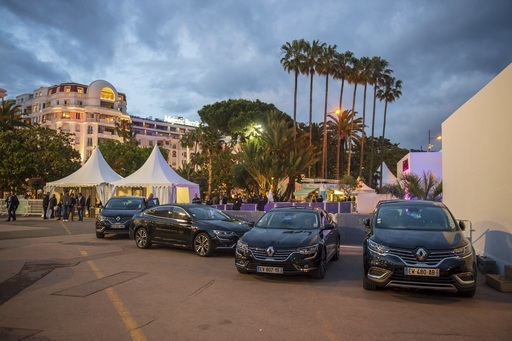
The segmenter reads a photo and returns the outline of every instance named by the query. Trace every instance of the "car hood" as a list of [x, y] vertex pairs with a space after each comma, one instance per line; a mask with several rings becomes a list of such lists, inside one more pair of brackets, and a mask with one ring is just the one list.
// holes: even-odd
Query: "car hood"
[[444, 232], [440, 231], [430, 231], [391, 229], [384, 229], [376, 228], [373, 232], [372, 240], [390, 247], [412, 249], [419, 247], [424, 247], [430, 249], [451, 249], [462, 246], [467, 244], [467, 240], [460, 231], [448, 231]]
[[251, 228], [247, 225], [240, 221], [234, 220], [200, 220], [201, 223], [206, 224], [214, 228], [214, 229], [217, 228], [221, 230], [231, 231], [236, 232], [246, 232], [250, 230]]
[[102, 216], [109, 217], [115, 217], [119, 216], [124, 217], [131, 217], [140, 212], [140, 210], [118, 210], [106, 209], [102, 209], [100, 213]]
[[264, 247], [272, 246], [282, 248], [296, 248], [315, 244], [320, 241], [318, 230], [300, 230], [259, 228], [256, 227], [244, 235], [243, 240], [246, 243], [251, 247], [266, 248]]

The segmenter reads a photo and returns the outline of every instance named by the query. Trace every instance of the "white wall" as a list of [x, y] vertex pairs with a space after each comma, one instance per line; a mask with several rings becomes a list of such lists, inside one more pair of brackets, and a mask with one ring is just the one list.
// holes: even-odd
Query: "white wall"
[[471, 220], [473, 225], [473, 241], [477, 254], [488, 256], [496, 260], [500, 273], [504, 271], [503, 264], [512, 264], [512, 103], [512, 63], [473, 97], [450, 116], [442, 125], [443, 146], [442, 159], [443, 183], [443, 201], [457, 218]]
[[[442, 171], [442, 152], [411, 152], [404, 156], [397, 164], [397, 175], [399, 179], [402, 174], [407, 174], [412, 173], [422, 177], [424, 172], [425, 173], [431, 172], [435, 177], [439, 181], [441, 181], [443, 176]], [[404, 171], [403, 166], [405, 160], [408, 160], [409, 169]]]

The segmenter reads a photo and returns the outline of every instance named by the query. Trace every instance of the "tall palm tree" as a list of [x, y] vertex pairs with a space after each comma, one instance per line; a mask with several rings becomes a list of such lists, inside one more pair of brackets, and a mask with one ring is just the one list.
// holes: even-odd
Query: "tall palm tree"
[[363, 128], [362, 134], [360, 142], [360, 161], [358, 177], [361, 179], [362, 175], [364, 156], [364, 144], [366, 133], [365, 135], [366, 122], [365, 124], [366, 114], [366, 102], [367, 88], [368, 84], [371, 80], [371, 75], [372, 67], [370, 58], [366, 57], [362, 57], [360, 60], [360, 82], [364, 85], [363, 100], [363, 112], [362, 116]]
[[327, 114], [329, 82], [329, 77], [333, 72], [334, 68], [334, 64], [336, 52], [336, 45], [329, 45], [324, 47], [316, 69], [319, 75], [323, 75], [326, 77], [325, 86], [325, 100], [324, 104], [323, 127], [322, 152], [322, 162], [321, 171], [323, 179], [327, 178], [327, 135]]
[[[313, 101], [313, 81], [316, 70], [318, 60], [322, 54], [323, 49], [326, 44], [315, 39], [312, 43], [306, 42], [304, 51], [305, 57], [305, 72], [310, 78], [310, 90], [309, 113], [309, 123], [310, 129], [312, 129]], [[310, 145], [312, 145], [312, 130], [310, 130]]]
[[20, 111], [21, 106], [16, 104], [14, 100], [2, 100], [1, 104], [0, 117], [0, 131], [12, 131], [17, 128], [22, 127], [27, 127], [30, 125], [23, 120], [23, 116]]
[[[393, 77], [384, 77], [383, 87], [378, 89], [377, 95], [380, 100], [385, 102], [383, 124], [383, 130], [381, 144], [381, 153], [380, 164], [382, 165], [384, 158], [385, 154], [384, 145], [385, 131], [386, 125], [387, 109], [388, 103], [394, 102], [397, 99], [401, 97], [402, 80], [397, 80]], [[382, 188], [382, 170], [380, 174], [379, 188]]]
[[[352, 108], [352, 112], [355, 113], [355, 108], [357, 89], [357, 85], [361, 82], [360, 77], [360, 62], [358, 58], [353, 58], [352, 63], [352, 67], [348, 75], [347, 79], [350, 83], [354, 85], [353, 99]], [[347, 175], [350, 175], [351, 169], [351, 164], [352, 144], [349, 140], [348, 150], [347, 171]]]
[[334, 69], [333, 78], [341, 80], [340, 93], [339, 105], [339, 109], [342, 110], [343, 104], [343, 99], [344, 85], [351, 67], [351, 65], [354, 55], [352, 52], [347, 50], [345, 53], [337, 53], [335, 56], [335, 65]]
[[291, 43], [287, 42], [281, 47], [281, 55], [283, 55], [280, 61], [283, 66], [284, 70], [289, 73], [294, 72], [294, 95], [293, 116], [294, 124], [293, 128], [294, 134], [294, 140], [296, 137], [297, 107], [297, 96], [298, 78], [299, 74], [304, 72], [304, 55], [303, 53], [306, 43], [304, 39], [294, 40]]
[[391, 76], [393, 71], [388, 68], [389, 63], [384, 59], [376, 56], [372, 58], [372, 74], [370, 79], [370, 83], [373, 87], [373, 107], [371, 129], [370, 157], [369, 176], [369, 180], [368, 182], [369, 186], [373, 186], [373, 179], [374, 169], [373, 163], [375, 151], [374, 140], [375, 142], [375, 121], [376, 109], [377, 91], [382, 84], [384, 78]]

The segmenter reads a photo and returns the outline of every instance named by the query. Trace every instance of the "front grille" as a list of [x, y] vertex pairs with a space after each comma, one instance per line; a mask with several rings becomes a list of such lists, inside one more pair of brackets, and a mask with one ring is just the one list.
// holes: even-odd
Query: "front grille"
[[255, 258], [259, 260], [263, 260], [270, 259], [274, 261], [283, 261], [287, 259], [294, 251], [295, 253], [295, 249], [275, 249], [275, 254], [274, 252], [273, 256], [268, 256], [267, 251], [267, 249], [250, 247], [251, 248], [249, 248]]
[[130, 217], [125, 217], [120, 219], [120, 221], [116, 221], [115, 216], [114, 218], [110, 217], [106, 219], [108, 220], [108, 222], [112, 224], [123, 224], [130, 220], [132, 218]]
[[442, 261], [446, 258], [450, 258], [455, 257], [453, 250], [440, 250], [429, 252], [428, 256], [425, 261], [419, 261], [416, 259], [415, 250], [411, 251], [412, 250], [396, 249], [389, 249], [388, 253], [396, 256], [403, 260], [405, 264], [412, 266], [421, 264], [422, 265], [432, 266], [436, 266]]

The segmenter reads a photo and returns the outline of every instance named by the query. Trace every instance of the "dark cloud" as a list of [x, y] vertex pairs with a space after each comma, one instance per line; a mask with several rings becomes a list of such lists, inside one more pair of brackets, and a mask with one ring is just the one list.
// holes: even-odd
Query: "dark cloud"
[[[0, 29], [0, 87], [7, 88], [10, 97], [44, 86], [70, 81], [87, 84], [97, 79], [105, 79], [127, 95], [129, 113], [144, 117], [181, 116], [197, 120], [197, 111], [205, 105], [231, 98], [259, 99], [272, 104], [291, 115], [293, 110], [293, 75], [286, 73], [280, 63], [280, 46], [295, 39], [318, 40], [336, 46], [339, 51], [351, 50], [358, 57], [380, 56], [389, 62], [395, 76], [403, 81], [402, 97], [389, 105], [386, 136], [406, 148], [426, 148], [429, 128], [435, 134], [440, 133], [442, 122], [512, 61], [512, 2], [508, 0], [479, 1], [475, 0], [432, 1], [422, 0], [373, 1], [339, 0], [309, 1], [304, 0], [224, 1], [101, 1], [45, 1], [27, 0], [21, 1], [5, 0], [0, 3], [2, 22]], [[299, 79], [298, 119], [307, 122], [309, 115], [309, 80], [302, 75]], [[313, 113], [315, 122], [323, 120], [325, 79], [317, 76], [314, 83]], [[334, 110], [339, 100], [340, 82], [329, 81], [329, 110]], [[377, 134], [382, 132], [383, 103], [377, 103]], [[352, 86], [346, 86], [343, 107], [351, 107]], [[357, 95], [356, 111], [362, 112], [362, 88]], [[371, 92], [367, 100], [367, 117], [371, 108]]]

